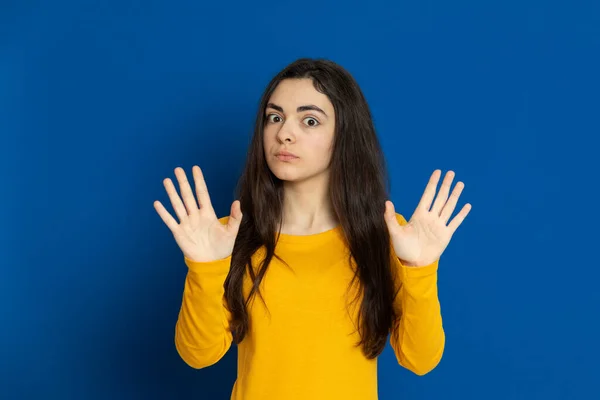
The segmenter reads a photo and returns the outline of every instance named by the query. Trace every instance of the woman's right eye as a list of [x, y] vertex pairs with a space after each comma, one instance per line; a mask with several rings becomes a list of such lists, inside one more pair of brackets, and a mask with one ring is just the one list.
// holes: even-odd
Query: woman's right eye
[[[268, 121], [272, 123], [275, 123], [280, 122], [281, 118], [276, 114], [269, 114], [267, 117]], [[276, 117], [276, 121], [275, 119]]]

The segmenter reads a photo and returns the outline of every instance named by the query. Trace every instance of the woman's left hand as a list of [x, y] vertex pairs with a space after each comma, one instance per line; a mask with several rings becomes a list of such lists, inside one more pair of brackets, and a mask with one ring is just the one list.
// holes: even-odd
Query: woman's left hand
[[403, 265], [415, 267], [429, 265], [438, 260], [449, 243], [453, 234], [463, 221], [471, 209], [471, 204], [467, 203], [448, 225], [446, 225], [454, 210], [465, 183], [458, 181], [450, 197], [448, 196], [454, 175], [454, 171], [448, 171], [441, 186], [435, 202], [431, 206], [441, 174], [441, 170], [435, 170], [431, 176], [423, 195], [415, 211], [409, 221], [404, 226], [398, 223], [393, 203], [386, 200], [385, 218], [395, 253]]

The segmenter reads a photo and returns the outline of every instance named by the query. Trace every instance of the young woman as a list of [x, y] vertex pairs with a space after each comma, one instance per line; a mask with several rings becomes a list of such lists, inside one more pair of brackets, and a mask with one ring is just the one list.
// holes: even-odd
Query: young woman
[[219, 361], [234, 342], [238, 345], [238, 372], [231, 399], [259, 400], [377, 399], [377, 358], [389, 339], [399, 364], [421, 376], [434, 368], [442, 357], [445, 341], [437, 289], [438, 260], [471, 208], [469, 203], [448, 223], [464, 185], [460, 181], [449, 196], [454, 173], [449, 170], [436, 196], [441, 170], [434, 171], [418, 206], [408, 223], [389, 200], [386, 166], [367, 103], [354, 78], [340, 66], [328, 60], [298, 59], [273, 78], [262, 96], [246, 164], [229, 217], [217, 219], [200, 167], [194, 166], [192, 170], [198, 204], [182, 168], [175, 169], [182, 198], [169, 178], [163, 182], [179, 221], [175, 220], [158, 200], [154, 207], [173, 234], [182, 251], [188, 269], [181, 308], [175, 330], [175, 345], [182, 359], [193, 368], [204, 368]]

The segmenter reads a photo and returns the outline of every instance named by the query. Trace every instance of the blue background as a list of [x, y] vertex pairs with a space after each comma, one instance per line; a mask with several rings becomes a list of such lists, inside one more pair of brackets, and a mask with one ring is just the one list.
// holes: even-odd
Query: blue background
[[440, 365], [422, 378], [399, 367], [388, 345], [379, 362], [380, 399], [567, 399], [600, 398], [596, 383], [600, 310], [598, 287], [598, 146], [600, 98], [600, 7], [598, 2], [470, 1], [371, 2], [361, 4], [320, 2], [81, 1], [53, 1], [3, 1], [0, 5], [0, 170], [2, 175], [0, 301], [0, 396], [4, 399], [227, 399], [235, 378], [236, 347], [216, 365], [200, 371], [188, 367], [177, 355], [173, 340], [186, 270], [180, 250], [151, 205], [156, 199], [169, 204], [161, 181], [178, 167], [202, 166], [218, 216], [227, 216], [250, 136], [258, 99], [271, 76], [298, 57], [326, 57], [343, 65], [356, 77], [369, 102], [388, 161], [396, 210], [409, 219], [434, 168], [452, 169], [466, 185], [458, 207], [470, 202], [474, 207], [440, 260], [439, 291], [448, 345]]

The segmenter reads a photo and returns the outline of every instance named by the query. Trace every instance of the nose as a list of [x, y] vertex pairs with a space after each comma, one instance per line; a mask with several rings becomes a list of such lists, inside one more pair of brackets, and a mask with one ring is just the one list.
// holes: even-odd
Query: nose
[[281, 127], [278, 132], [276, 137], [279, 142], [282, 143], [286, 142], [291, 143], [295, 141], [295, 136], [292, 129], [290, 125], [290, 121], [286, 121]]

